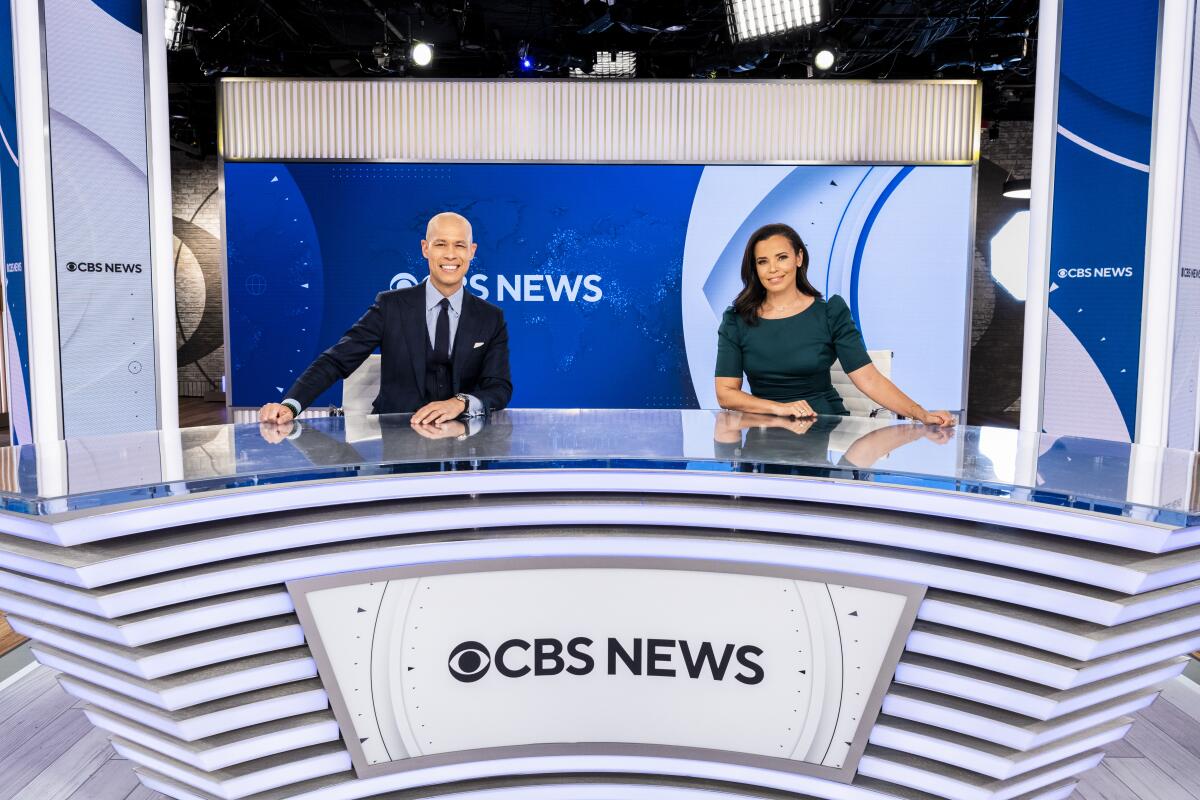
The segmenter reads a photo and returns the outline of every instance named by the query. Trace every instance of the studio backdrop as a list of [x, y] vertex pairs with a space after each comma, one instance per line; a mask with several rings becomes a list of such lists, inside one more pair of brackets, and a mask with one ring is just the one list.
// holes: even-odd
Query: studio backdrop
[[[246, 407], [277, 399], [320, 351], [334, 343], [381, 291], [415, 285], [429, 274], [419, 246], [428, 218], [441, 210], [456, 210], [471, 219], [479, 248], [466, 289], [502, 307], [508, 322], [515, 390], [512, 405], [520, 407], [714, 407], [713, 374], [719, 318], [741, 288], [740, 267], [747, 238], [759, 225], [784, 221], [800, 231], [810, 253], [809, 279], [825, 295], [842, 295], [863, 332], [868, 348], [894, 352], [894, 380], [927, 407], [964, 407], [975, 139], [965, 135], [957, 152], [920, 153], [870, 132], [872, 94], [882, 88], [969, 90], [954, 121], [969, 126], [976, 108], [974, 84], [853, 84], [859, 96], [843, 99], [843, 134], [825, 136], [811, 123], [807, 140], [791, 141], [783, 111], [798, 112], [829, 99], [796, 92], [772, 96], [771, 85], [740, 81], [694, 109], [697, 131], [675, 131], [676, 145], [637, 133], [671, 104], [606, 104], [626, 116], [625, 141], [588, 128], [590, 105], [532, 103], [522, 140], [439, 141], [444, 153], [424, 149], [420, 136], [388, 143], [372, 128], [392, 129], [386, 113], [401, 105], [414, 126], [436, 112], [434, 96], [386, 96], [374, 90], [331, 105], [358, 126], [325, 144], [325, 158], [286, 131], [264, 138], [262, 129], [278, 128], [329, 92], [345, 91], [344, 82], [306, 82], [312, 91], [280, 95], [279, 83], [259, 83], [263, 96], [247, 103], [247, 81], [223, 84], [224, 196], [226, 222], [229, 403]], [[670, 84], [625, 84], [416, 82], [452, 104], [455, 87], [476, 101], [477, 118], [504, 121], [498, 107], [532, 90], [583, 97], [648, 88], [661, 94]], [[706, 119], [737, 119], [747, 98], [778, 105], [775, 116], [719, 141], [697, 141]], [[258, 139], [237, 139], [246, 115], [260, 115]], [[333, 387], [315, 405], [340, 405], [340, 386]], [[709, 84], [674, 85], [674, 108], [689, 91]], [[544, 136], [555, 115], [567, 132]], [[896, 99], [878, 96], [880, 112]], [[602, 125], [617, 126], [608, 112]], [[382, 84], [403, 91], [402, 82]]]

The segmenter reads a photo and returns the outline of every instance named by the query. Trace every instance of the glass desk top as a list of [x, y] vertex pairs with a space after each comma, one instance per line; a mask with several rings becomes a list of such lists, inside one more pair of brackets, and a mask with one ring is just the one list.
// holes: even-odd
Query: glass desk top
[[450, 422], [438, 428], [413, 428], [409, 415], [304, 419], [293, 426], [226, 425], [86, 438], [44, 445], [0, 448], [0, 511], [36, 517], [258, 485], [423, 472], [512, 469], [599, 468], [678, 469], [783, 474], [926, 488], [1087, 510], [1179, 527], [1200, 523], [1196, 452], [982, 427], [932, 428], [904, 421], [855, 417], [824, 417], [802, 420], [708, 410], [505, 410], [485, 419]]

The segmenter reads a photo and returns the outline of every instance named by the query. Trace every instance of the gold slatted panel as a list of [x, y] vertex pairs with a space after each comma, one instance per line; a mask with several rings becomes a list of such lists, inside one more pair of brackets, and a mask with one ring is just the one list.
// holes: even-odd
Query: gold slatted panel
[[970, 81], [891, 82], [825, 81], [709, 81], [371, 80], [227, 79], [221, 82], [221, 144], [225, 160], [512, 161], [583, 162], [781, 163], [894, 163], [921, 164], [974, 163], [978, 151], [980, 86]]

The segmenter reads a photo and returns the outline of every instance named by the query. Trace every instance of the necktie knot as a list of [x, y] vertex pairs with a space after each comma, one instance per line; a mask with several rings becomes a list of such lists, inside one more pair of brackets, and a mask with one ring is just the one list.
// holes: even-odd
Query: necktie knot
[[448, 298], [442, 298], [438, 304], [443, 311], [449, 308], [450, 303]]

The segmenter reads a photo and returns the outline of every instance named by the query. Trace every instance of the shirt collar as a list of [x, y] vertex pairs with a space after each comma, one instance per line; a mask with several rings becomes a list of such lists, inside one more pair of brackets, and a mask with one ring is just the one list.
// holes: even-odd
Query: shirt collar
[[[432, 281], [428, 280], [425, 283], [425, 301], [427, 312], [435, 309], [443, 298], [443, 296], [432, 283]], [[464, 292], [463, 286], [460, 285], [459, 289], [448, 298], [450, 302], [450, 308], [456, 316], [461, 314], [461, 310]]]

